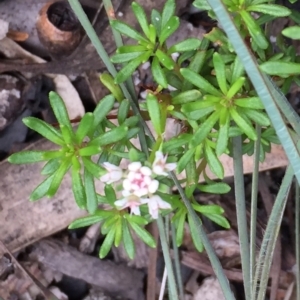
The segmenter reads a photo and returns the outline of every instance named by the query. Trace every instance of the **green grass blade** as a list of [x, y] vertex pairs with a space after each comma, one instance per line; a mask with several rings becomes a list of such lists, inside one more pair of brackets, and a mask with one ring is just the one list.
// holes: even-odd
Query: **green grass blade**
[[242, 145], [241, 136], [233, 138], [233, 150], [234, 172], [234, 180], [236, 203], [237, 219], [238, 227], [238, 231], [241, 253], [242, 268], [244, 285], [246, 300], [250, 300], [251, 298], [250, 262], [249, 240], [247, 227], [247, 223], [246, 202], [245, 197], [244, 182], [242, 152]]

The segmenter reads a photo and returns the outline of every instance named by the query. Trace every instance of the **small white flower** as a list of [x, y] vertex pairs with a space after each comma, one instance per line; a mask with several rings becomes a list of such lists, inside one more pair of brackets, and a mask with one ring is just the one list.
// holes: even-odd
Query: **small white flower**
[[142, 199], [139, 197], [126, 191], [123, 191], [123, 194], [124, 198], [119, 200], [115, 201], [115, 205], [121, 210], [126, 208], [130, 208], [130, 210], [131, 214], [140, 215], [140, 210], [139, 206], [142, 204], [146, 203], [147, 200], [146, 199]]
[[172, 171], [176, 168], [177, 164], [175, 163], [166, 163], [167, 157], [166, 155], [165, 157], [161, 151], [156, 151], [155, 155], [155, 159], [153, 163], [152, 168], [153, 172], [157, 175], [161, 175], [165, 176], [169, 175], [167, 173], [168, 171]]
[[118, 181], [122, 178], [123, 174], [123, 170], [119, 167], [112, 164], [108, 162], [104, 162], [103, 165], [107, 172], [106, 174], [100, 177], [100, 180], [104, 183], [110, 184]]
[[123, 186], [124, 190], [136, 195], [136, 196], [141, 197], [146, 195], [149, 193], [154, 193], [158, 190], [159, 182], [156, 180], [151, 178], [152, 173], [151, 169], [145, 166], [144, 166], [139, 162], [134, 162], [130, 164], [129, 163], [128, 168], [129, 171], [126, 178], [123, 182]]
[[148, 199], [147, 200], [147, 201], [149, 212], [153, 219], [157, 219], [158, 217], [159, 209], [171, 209], [171, 205], [167, 202], [163, 200], [160, 196], [156, 195], [154, 195]]

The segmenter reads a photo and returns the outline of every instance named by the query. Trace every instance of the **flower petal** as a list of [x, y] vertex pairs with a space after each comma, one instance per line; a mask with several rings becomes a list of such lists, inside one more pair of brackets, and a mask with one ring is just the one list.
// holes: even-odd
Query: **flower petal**
[[159, 186], [159, 182], [156, 180], [151, 180], [153, 181], [149, 184], [148, 189], [149, 193], [153, 193], [152, 194], [156, 192]]
[[141, 162], [133, 162], [128, 165], [128, 170], [131, 171], [135, 172], [137, 171], [142, 167]]

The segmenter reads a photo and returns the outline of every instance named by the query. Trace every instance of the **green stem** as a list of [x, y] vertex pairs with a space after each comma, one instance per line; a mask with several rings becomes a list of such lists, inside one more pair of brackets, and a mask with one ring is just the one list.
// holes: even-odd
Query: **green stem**
[[251, 295], [250, 258], [249, 241], [247, 225], [247, 216], [245, 200], [244, 183], [243, 167], [242, 154], [242, 145], [241, 136], [233, 138], [233, 150], [234, 172], [234, 181], [236, 204], [237, 220], [238, 228], [238, 232], [240, 245], [242, 266], [243, 277], [245, 293], [246, 300], [251, 300]]
[[[253, 290], [253, 295], [252, 299], [260, 300], [264, 300], [269, 278], [269, 274], [273, 257], [273, 255], [283, 216], [288, 195], [293, 178], [294, 174], [293, 172], [293, 168], [289, 165], [286, 171], [285, 175], [283, 179], [273, 207], [269, 219], [262, 243], [255, 274]], [[257, 295], [257, 299], [255, 297], [258, 286], [259, 282], [259, 287]]]
[[229, 281], [225, 275], [221, 264], [206, 234], [201, 221], [192, 207], [190, 201], [186, 196], [184, 191], [180, 184], [180, 183], [176, 176], [174, 172], [169, 172], [170, 176], [173, 180], [184, 203], [195, 225], [198, 229], [200, 237], [208, 256], [215, 274], [219, 282], [224, 295], [227, 300], [235, 300], [234, 296], [229, 285]]
[[177, 284], [179, 288], [179, 295], [181, 300], [184, 300], [184, 290], [182, 278], [181, 273], [180, 262], [179, 251], [176, 242], [176, 236], [175, 227], [172, 223], [171, 225], [172, 243], [174, 254], [175, 267], [175, 271], [177, 282]]
[[172, 265], [168, 244], [165, 232], [164, 223], [162, 217], [159, 215], [157, 222], [158, 226], [161, 243], [164, 258], [167, 271], [169, 289], [170, 293], [169, 298], [173, 300], [179, 300], [177, 290], [175, 278]]
[[255, 272], [256, 258], [256, 234], [257, 212], [257, 203], [258, 189], [259, 167], [260, 150], [261, 142], [260, 144], [261, 134], [261, 126], [257, 125], [256, 126], [257, 140], [254, 147], [254, 156], [252, 181], [251, 202], [251, 209], [250, 232], [250, 271], [251, 269], [250, 276], [250, 281], [252, 285]]

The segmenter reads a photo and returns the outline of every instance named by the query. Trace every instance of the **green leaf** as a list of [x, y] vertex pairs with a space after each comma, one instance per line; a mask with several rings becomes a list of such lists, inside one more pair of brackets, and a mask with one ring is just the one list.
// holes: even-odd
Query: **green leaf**
[[111, 75], [107, 73], [104, 73], [100, 75], [100, 80], [103, 84], [113, 95], [118, 102], [121, 102], [124, 98], [123, 92], [122, 91], [119, 85], [115, 84], [114, 79]]
[[162, 125], [164, 122], [164, 120], [162, 120], [161, 110], [157, 99], [156, 96], [151, 93], [148, 93], [146, 98], [147, 108], [154, 129], [157, 134], [160, 135], [163, 133], [164, 129], [163, 127], [162, 129]]
[[64, 141], [67, 146], [69, 146], [73, 144], [73, 131], [70, 131], [69, 127], [66, 126], [62, 124], [59, 124], [60, 128]]
[[209, 4], [208, 4], [206, 0], [195, 0], [193, 3], [194, 6], [200, 10], [207, 11], [207, 10], [211, 10], [211, 8]]
[[225, 217], [221, 215], [209, 214], [205, 214], [205, 216], [217, 224], [227, 229], [231, 228], [230, 227], [230, 225], [228, 221]]
[[141, 226], [144, 226], [148, 224], [149, 223], [144, 217], [136, 215], [126, 214], [124, 216], [127, 221], [131, 224], [132, 222], [137, 224]]
[[262, 126], [270, 126], [270, 121], [268, 117], [265, 113], [252, 109], [247, 108], [245, 109], [241, 109], [243, 114], [244, 114], [250, 119], [256, 123]]
[[79, 156], [83, 157], [86, 156], [94, 156], [92, 155], [100, 154], [101, 151], [101, 147], [97, 146], [88, 146], [81, 148], [78, 152]]
[[136, 52], [143, 52], [149, 49], [145, 46], [143, 45], [139, 45], [135, 44], [134, 45], [130, 45], [120, 46], [116, 51], [116, 53], [120, 54], [123, 53], [121, 54]]
[[49, 197], [53, 197], [56, 193], [64, 177], [71, 165], [71, 160], [72, 159], [68, 158], [63, 161], [58, 169], [53, 175], [54, 176], [49, 188], [47, 195]]
[[240, 90], [243, 86], [245, 82], [246, 78], [245, 77], [241, 77], [237, 79], [232, 85], [228, 91], [227, 95], [225, 96], [229, 99], [232, 99]]
[[300, 26], [291, 26], [282, 30], [282, 35], [283, 35], [291, 39], [297, 40], [300, 39]]
[[90, 173], [96, 178], [98, 178], [106, 173], [106, 170], [102, 168], [102, 167], [95, 163], [89, 158], [85, 157], [82, 157], [82, 159], [84, 166], [88, 171]]
[[[124, 123], [128, 116], [130, 105], [130, 104], [128, 99], [124, 99], [120, 104], [119, 108], [118, 109], [118, 122], [121, 126], [122, 123]], [[128, 124], [126, 126], [130, 127]]]
[[242, 76], [245, 72], [243, 64], [242, 65], [241, 61], [238, 56], [236, 56], [234, 61], [232, 65], [231, 83], [232, 84], [238, 80], [238, 78], [242, 77]]
[[186, 103], [195, 101], [200, 100], [201, 96], [201, 92], [197, 90], [193, 89], [188, 91], [182, 92], [175, 96], [172, 100], [172, 104], [176, 105], [179, 104], [184, 104]]
[[172, 70], [174, 68], [175, 64], [175, 63], [171, 57], [159, 49], [156, 50], [155, 55], [163, 66], [169, 70]]
[[152, 54], [152, 50], [150, 50], [143, 53], [143, 54], [136, 58], [132, 60], [121, 69], [118, 73], [115, 78], [115, 83], [119, 84], [120, 83], [124, 82], [128, 77], [132, 75], [132, 74], [136, 69], [141, 64], [146, 62]]
[[97, 194], [96, 193], [93, 175], [86, 169], [84, 171], [84, 183], [86, 196], [87, 202], [87, 211], [91, 214], [95, 213], [96, 210], [98, 206]]
[[130, 225], [140, 239], [150, 247], [153, 248], [157, 247], [154, 239], [150, 233], [143, 228], [138, 225], [134, 222], [129, 219], [128, 220], [130, 224]]
[[217, 214], [219, 215], [224, 213], [224, 209], [221, 206], [217, 205], [208, 205], [192, 204], [193, 208], [197, 211], [204, 214]]
[[32, 117], [27, 117], [22, 120], [25, 125], [38, 133], [50, 141], [51, 141], [56, 144], [60, 145], [64, 145], [65, 143], [61, 135], [56, 129], [45, 122], [39, 119]]
[[[132, 60], [138, 57], [144, 53], [146, 51], [141, 51], [143, 52], [139, 52], [123, 53], [118, 53], [114, 55], [111, 57], [111, 61], [114, 63], [124, 63]], [[145, 50], [147, 50], [146, 48]]]
[[188, 222], [190, 229], [191, 234], [193, 242], [196, 248], [199, 252], [202, 252], [204, 247], [199, 234], [199, 230], [195, 224], [193, 220], [189, 214], [187, 214], [188, 218]]
[[170, 152], [172, 150], [183, 146], [189, 143], [192, 137], [192, 135], [190, 134], [181, 134], [177, 136], [172, 138], [169, 140], [163, 143], [163, 152], [166, 153]]
[[179, 26], [180, 22], [179, 23], [179, 18], [176, 16], [172, 16], [167, 23], [163, 26], [162, 27], [161, 32], [159, 36], [159, 42], [161, 46], [176, 30], [177, 30]]
[[115, 100], [114, 96], [110, 94], [106, 96], [101, 100], [100, 101], [96, 107], [93, 113], [94, 115], [94, 119], [93, 130], [103, 121], [106, 116], [112, 109], [114, 105]]
[[80, 209], [85, 209], [86, 207], [86, 197], [85, 188], [84, 188], [80, 172], [74, 168], [72, 168], [72, 189], [75, 200], [77, 204]]
[[226, 79], [225, 64], [222, 58], [219, 53], [215, 52], [213, 55], [213, 63], [217, 80], [219, 87], [223, 93], [224, 94], [226, 95], [228, 90], [227, 85]]
[[170, 47], [168, 51], [168, 54], [176, 52], [185, 52], [189, 51], [196, 50], [200, 47], [201, 42], [202, 41], [196, 38], [189, 38], [185, 40], [177, 43]]
[[101, 135], [89, 142], [88, 146], [103, 146], [115, 143], [121, 140], [125, 137], [126, 137], [128, 131], [128, 127], [123, 125], [120, 126], [115, 128]]
[[131, 4], [132, 8], [132, 9], [142, 29], [145, 35], [149, 38], [149, 28], [147, 18], [144, 9], [138, 3], [134, 2]]
[[50, 152], [53, 153], [57, 153], [57, 156], [62, 156], [63, 154], [62, 152], [55, 150], [57, 151], [20, 151], [22, 152], [15, 153], [8, 157], [8, 161], [13, 164], [19, 164], [34, 163], [44, 161], [49, 159], [45, 157], [45, 154]]
[[106, 198], [108, 203], [113, 207], [116, 205], [114, 204], [116, 200], [117, 200], [115, 191], [113, 187], [109, 184], [106, 184], [104, 190]]
[[229, 133], [230, 117], [228, 113], [227, 116], [225, 124], [221, 125], [220, 126], [218, 134], [217, 142], [216, 147], [216, 155], [219, 156], [225, 152], [227, 148], [229, 136]]
[[162, 28], [164, 28], [172, 16], [174, 15], [175, 11], [175, 1], [173, 0], [167, 0], [165, 3], [164, 8], [163, 6], [162, 17], [161, 24]]
[[267, 3], [269, 4], [265, 4], [251, 5], [247, 7], [247, 11], [252, 11], [266, 14], [271, 15], [278, 17], [285, 17], [290, 15], [291, 14], [291, 10], [286, 7], [279, 5], [273, 4]]
[[151, 65], [151, 69], [154, 80], [160, 85], [164, 88], [166, 88], [168, 87], [168, 83], [165, 74], [162, 69], [160, 65], [157, 57], [154, 57]]
[[218, 178], [223, 179], [224, 177], [224, 170], [223, 166], [213, 150], [209, 145], [208, 143], [205, 143], [205, 148], [204, 146], [206, 160], [210, 168], [210, 169]]
[[114, 245], [115, 247], [119, 247], [120, 244], [122, 239], [122, 234], [123, 230], [122, 229], [123, 225], [122, 218], [121, 220], [120, 216], [115, 224], [116, 231], [115, 234]]
[[50, 175], [54, 173], [59, 167], [61, 162], [60, 159], [56, 158], [49, 160], [42, 169], [41, 172], [42, 175]]
[[91, 113], [86, 113], [83, 117], [80, 122], [77, 130], [75, 135], [76, 139], [76, 140], [79, 144], [82, 143], [83, 139], [87, 136], [94, 123], [94, 115]]
[[127, 220], [122, 220], [123, 224], [122, 229], [122, 240], [124, 248], [130, 259], [133, 260], [135, 255], [135, 245], [133, 241], [132, 236], [130, 232], [129, 227], [126, 221]]
[[220, 111], [216, 111], [208, 117], [199, 127], [194, 134], [193, 137], [190, 142], [190, 145], [194, 147], [198, 146], [207, 136], [211, 131], [213, 127], [218, 120], [220, 115]]
[[222, 96], [222, 93], [218, 90], [205, 79], [200, 75], [191, 70], [184, 68], [185, 69], [180, 69], [180, 72], [184, 78], [200, 89], [200, 91], [204, 91], [206, 93], [216, 96]]
[[45, 196], [47, 193], [50, 187], [52, 181], [54, 177], [54, 174], [53, 174], [47, 178], [34, 189], [30, 196], [30, 201], [35, 201]]
[[118, 31], [122, 34], [136, 40], [140, 42], [148, 43], [147, 39], [146, 39], [135, 30], [131, 27], [125, 23], [121, 21], [117, 20], [114, 20], [110, 21], [110, 23], [113, 28]]
[[246, 120], [242, 118], [239, 114], [236, 109], [233, 108], [229, 110], [232, 118], [239, 127], [250, 139], [255, 141], [257, 138], [256, 132], [252, 125]]
[[95, 214], [95, 215], [88, 216], [86, 217], [80, 218], [72, 222], [68, 227], [70, 229], [74, 229], [83, 227], [87, 227], [96, 223], [98, 223], [104, 220], [105, 218], [104, 216]]
[[282, 75], [289, 76], [293, 75], [300, 74], [300, 63], [291, 62], [277, 61], [270, 61], [263, 63], [260, 65], [260, 69], [267, 74], [272, 75]]
[[100, 249], [99, 254], [100, 259], [103, 259], [108, 253], [111, 249], [114, 241], [116, 231], [116, 227], [112, 227], [107, 234], [102, 244]]
[[179, 160], [177, 164], [177, 168], [176, 168], [178, 173], [181, 173], [185, 168], [191, 159], [192, 159], [195, 152], [195, 149], [193, 148], [184, 152], [184, 153], [180, 159]]
[[186, 211], [182, 211], [179, 216], [178, 220], [175, 222], [176, 230], [176, 243], [177, 247], [181, 246], [183, 241], [184, 232], [184, 228], [186, 216], [187, 215]]
[[157, 35], [159, 36], [161, 31], [161, 16], [159, 12], [157, 10], [153, 9], [151, 13], [151, 22], [154, 26], [156, 30]]
[[248, 12], [244, 10], [241, 10], [240, 13], [241, 17], [242, 17], [253, 40], [257, 45], [259, 48], [263, 49], [267, 49], [269, 44], [269, 43], [264, 34], [259, 26]]
[[221, 182], [223, 183], [217, 183], [198, 185], [198, 189], [203, 192], [207, 193], [218, 194], [224, 194], [228, 193], [231, 189], [229, 185], [225, 183]]
[[251, 97], [249, 98], [242, 98], [234, 100], [235, 105], [239, 106], [240, 107], [246, 108], [259, 109], [264, 109], [264, 106], [259, 97]]
[[157, 36], [156, 28], [152, 25], [154, 24], [150, 24], [149, 27], [149, 39], [153, 45], [154, 46], [156, 42]]
[[56, 93], [52, 91], [49, 94], [49, 98], [50, 104], [54, 113], [59, 124], [62, 125], [66, 126], [69, 130], [71, 132], [73, 132], [73, 130], [70, 122], [68, 113], [65, 105], [64, 102], [60, 96]]

